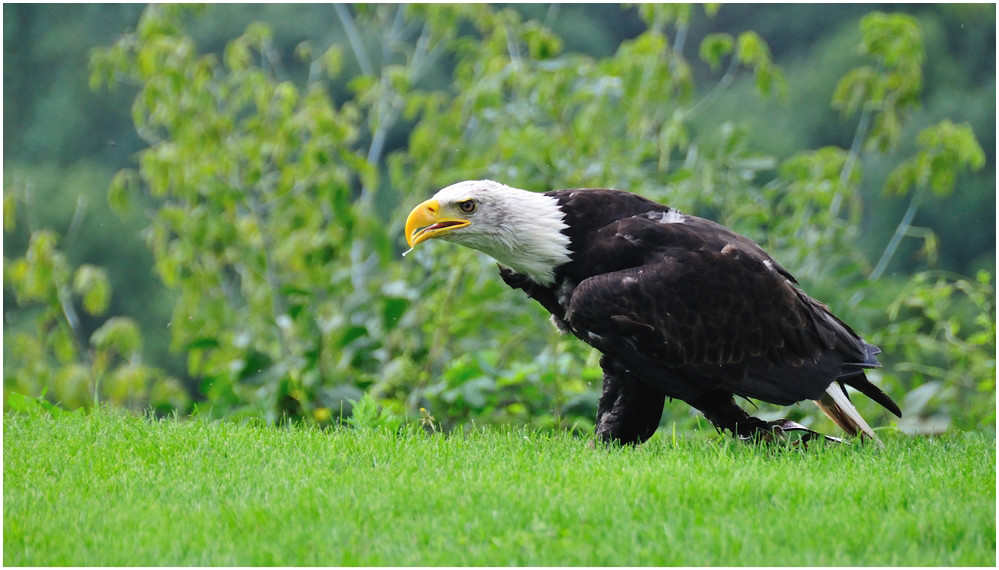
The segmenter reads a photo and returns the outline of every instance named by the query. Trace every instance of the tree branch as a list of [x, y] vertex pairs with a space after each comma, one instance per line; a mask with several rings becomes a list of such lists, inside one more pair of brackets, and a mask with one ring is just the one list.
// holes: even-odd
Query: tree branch
[[285, 332], [279, 324], [281, 317], [287, 315], [287, 303], [281, 291], [281, 283], [274, 269], [273, 249], [274, 244], [267, 225], [267, 214], [255, 193], [252, 191], [247, 193], [246, 201], [254, 218], [256, 219], [261, 237], [264, 260], [265, 279], [271, 290], [271, 298], [272, 312], [275, 324], [278, 328], [278, 338], [282, 353], [287, 359], [291, 354], [285, 336]]
[[897, 250], [902, 238], [911, 227], [911, 223], [925, 193], [925, 185], [920, 185], [910, 202], [909, 206], [877, 264], [869, 277], [870, 280], [876, 280], [881, 277]]
[[374, 75], [373, 67], [371, 63], [351, 14], [343, 4], [334, 4], [333, 7], [344, 29], [352, 49], [357, 60], [362, 73], [366, 75]]
[[[858, 122], [857, 129], [845, 162], [839, 178], [841, 188], [846, 185], [858, 160], [859, 160], [861, 147], [868, 131], [872, 113], [869, 108], [865, 107]], [[842, 205], [843, 193], [841, 189], [836, 192], [831, 202], [830, 209], [832, 216], [837, 216]]]
[[[869, 129], [871, 118], [873, 113], [870, 106], [864, 104], [851, 146], [839, 178], [841, 188], [845, 186], [860, 156], [861, 148]], [[833, 216], [837, 216], [841, 208], [843, 198], [842, 191], [840, 188], [831, 201], [830, 211]], [[876, 69], [875, 74], [879, 74], [882, 70], [882, 63], [879, 62]]]

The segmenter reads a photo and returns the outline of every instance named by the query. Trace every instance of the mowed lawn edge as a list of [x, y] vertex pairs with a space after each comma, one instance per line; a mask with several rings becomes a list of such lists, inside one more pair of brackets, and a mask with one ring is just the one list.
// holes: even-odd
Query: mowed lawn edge
[[995, 436], [956, 433], [933, 438], [886, 434], [884, 450], [858, 445], [811, 444], [807, 450], [750, 446], [702, 431], [679, 438], [666, 433], [637, 448], [591, 449], [587, 441], [565, 435], [498, 429], [455, 435], [395, 435], [376, 430], [272, 428], [202, 420], [157, 420], [102, 411], [90, 414], [4, 414], [4, 565], [688, 565], [824, 565], [995, 565]]

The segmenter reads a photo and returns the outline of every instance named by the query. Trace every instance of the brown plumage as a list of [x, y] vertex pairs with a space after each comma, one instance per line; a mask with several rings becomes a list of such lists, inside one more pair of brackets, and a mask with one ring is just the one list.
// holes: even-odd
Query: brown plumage
[[[545, 235], [542, 223], [512, 229], [511, 234], [527, 236], [501, 252], [482, 247], [482, 236], [470, 233], [512, 218], [506, 213], [539, 196], [486, 181], [464, 182], [441, 191], [433, 204], [444, 207], [447, 200], [473, 200], [479, 209], [460, 221], [470, 223], [441, 237], [487, 251], [500, 262], [503, 281], [541, 303], [551, 314], [557, 326], [601, 351], [605, 380], [597, 418], [597, 436], [628, 443], [645, 441], [657, 429], [666, 397], [683, 400], [700, 410], [718, 427], [745, 438], [801, 427], [785, 420], [769, 423], [747, 415], [735, 402], [733, 395], [785, 405], [812, 399], [848, 433], [875, 436], [847, 399], [843, 385], [853, 387], [900, 416], [900, 410], [889, 397], [867, 380], [863, 369], [879, 366], [876, 348], [863, 340], [824, 305], [804, 294], [791, 274], [752, 241], [716, 223], [688, 215], [628, 192], [599, 189], [561, 190], [544, 194], [563, 216], [560, 224], [549, 223], [551, 239], [569, 237], [564, 256], [552, 264], [551, 271], [528, 274], [505, 266], [529, 266], [524, 262], [547, 245], [530, 236]], [[415, 222], [408, 225], [411, 237], [420, 233]]]

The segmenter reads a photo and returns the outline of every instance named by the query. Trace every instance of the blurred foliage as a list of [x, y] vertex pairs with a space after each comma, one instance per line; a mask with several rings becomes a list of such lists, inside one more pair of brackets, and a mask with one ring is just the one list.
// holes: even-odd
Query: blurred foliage
[[[5, 335], [5, 344], [9, 351], [5, 356], [4, 371], [5, 393], [44, 394], [70, 408], [93, 406], [102, 401], [136, 410], [151, 408], [160, 412], [187, 408], [188, 395], [179, 382], [162, 371], [145, 363], [141, 356], [142, 336], [134, 321], [125, 317], [110, 317], [87, 338], [81, 328], [77, 304], [90, 316], [102, 316], [108, 308], [111, 292], [106, 272], [101, 268], [90, 265], [71, 266], [59, 249], [57, 236], [50, 230], [33, 230], [25, 256], [4, 262], [4, 281], [12, 290], [19, 308], [28, 315], [22, 317], [29, 326]], [[19, 195], [12, 191], [5, 196], [4, 227], [7, 231], [14, 229]]]
[[995, 349], [995, 301], [994, 276], [983, 270], [973, 279], [936, 271], [926, 271], [918, 274], [906, 284], [888, 308], [889, 323], [878, 332], [877, 339], [886, 353], [895, 353], [893, 371], [900, 379], [910, 375], [908, 382], [912, 387], [901, 404], [906, 416], [900, 423], [901, 427], [918, 431], [940, 432], [950, 424], [968, 431], [995, 425], [996, 418]]
[[[506, 288], [487, 259], [469, 250], [433, 243], [401, 259], [403, 220], [411, 207], [442, 186], [467, 178], [491, 178], [538, 191], [564, 187], [605, 186], [629, 189], [689, 212], [713, 218], [760, 242], [818, 298], [884, 349], [884, 368], [871, 376], [904, 405], [903, 428], [927, 431], [995, 425], [994, 259], [971, 278], [931, 269], [949, 241], [920, 221], [928, 200], [952, 196], [976, 170], [995, 166], [976, 141], [983, 135], [950, 114], [929, 118], [921, 110], [931, 60], [920, 19], [907, 14], [859, 13], [827, 41], [830, 72], [816, 77], [814, 61], [781, 69], [774, 54], [803, 55], [782, 45], [772, 52], [767, 31], [723, 24], [729, 7], [664, 6], [594, 7], [596, 17], [572, 6], [406, 5], [241, 8], [158, 5], [146, 7], [133, 30], [92, 53], [90, 84], [118, 101], [129, 95], [137, 161], [113, 175], [107, 202], [130, 223], [140, 222], [160, 280], [172, 293], [147, 296], [172, 308], [167, 329], [207, 414], [330, 423], [350, 415], [355, 426], [394, 426], [404, 415], [444, 430], [469, 421], [590, 430], [601, 380], [596, 354], [547, 325], [544, 311]], [[125, 356], [138, 361], [140, 340], [135, 322], [116, 318], [92, 324], [89, 353], [68, 351], [36, 334], [38, 349], [104, 369]], [[81, 335], [68, 320], [29, 312], [23, 274], [9, 271], [5, 244], [5, 291], [16, 290], [17, 322], [5, 316], [5, 333], [31, 327]], [[99, 308], [108, 274], [82, 263], [51, 286], [73, 292], [61, 305]], [[25, 248], [57, 238], [48, 229], [25, 234], [16, 222], [19, 182], [5, 179], [5, 231]], [[43, 393], [54, 373], [5, 365], [5, 392]], [[886, 238], [867, 240], [872, 199], [897, 201]], [[758, 121], [753, 110], [784, 107], [806, 92], [801, 111]], [[691, 426], [697, 417], [687, 406], [668, 406], [664, 420]], [[819, 420], [809, 408], [764, 409], [760, 413], [789, 415], [809, 425]], [[882, 411], [858, 401], [875, 425], [889, 421]], [[87, 403], [50, 391], [47, 396], [71, 407]], [[94, 375], [67, 384], [93, 392]], [[149, 366], [149, 383], [175, 382]], [[801, 119], [819, 104], [818, 122]]]

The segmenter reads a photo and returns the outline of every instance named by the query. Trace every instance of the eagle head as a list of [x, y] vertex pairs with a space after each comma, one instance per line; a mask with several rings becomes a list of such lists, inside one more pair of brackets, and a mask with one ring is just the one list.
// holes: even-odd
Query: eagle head
[[554, 280], [555, 269], [570, 260], [569, 238], [564, 232], [567, 226], [557, 200], [550, 196], [518, 189], [488, 180], [460, 182], [442, 189], [431, 198], [415, 207], [407, 218], [405, 229], [407, 241], [411, 247], [430, 239], [439, 238], [472, 248], [490, 255], [498, 262], [543, 284], [551, 284]]

